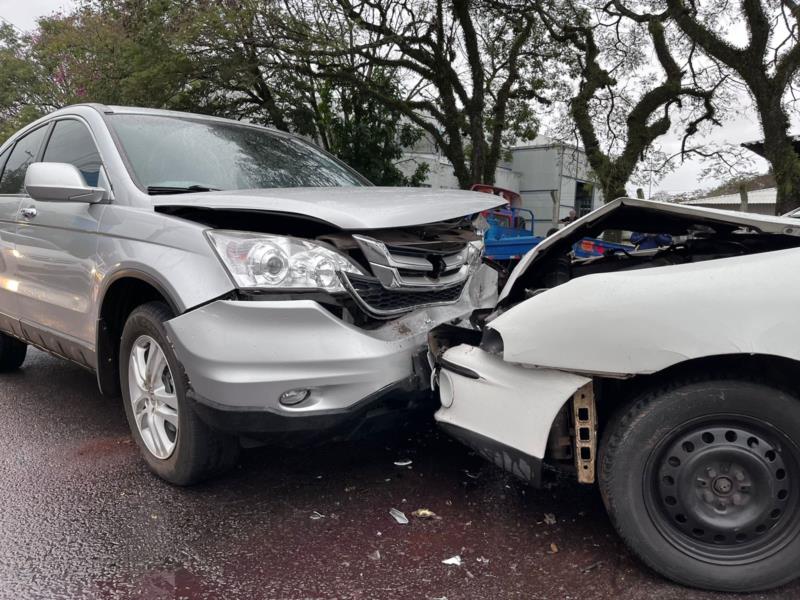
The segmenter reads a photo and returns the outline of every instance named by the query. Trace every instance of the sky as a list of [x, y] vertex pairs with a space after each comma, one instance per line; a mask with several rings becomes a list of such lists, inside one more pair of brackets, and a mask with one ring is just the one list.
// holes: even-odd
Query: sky
[[[0, 19], [7, 21], [23, 31], [28, 31], [34, 28], [38, 17], [69, 9], [75, 5], [74, 0], [0, 0]], [[704, 142], [708, 143], [715, 142], [736, 144], [761, 139], [762, 135], [756, 114], [752, 107], [748, 98], [742, 97], [743, 112], [726, 121], [723, 128], [714, 128], [713, 132]], [[704, 166], [697, 160], [687, 160], [684, 164], [668, 175], [660, 183], [652, 185], [652, 193], [663, 191], [675, 193], [686, 192], [701, 188], [708, 188], [719, 182], [713, 180], [699, 181], [699, 177]], [[679, 150], [681, 141], [680, 134], [674, 133], [663, 137], [660, 141], [663, 150], [669, 155]], [[763, 159], [755, 156], [754, 171], [766, 172], [768, 164]], [[746, 33], [743, 29], [732, 33], [732, 41], [736, 42], [740, 37], [742, 44], [746, 44]], [[645, 189], [645, 195], [650, 195], [651, 189]], [[795, 128], [799, 124], [794, 122]]]

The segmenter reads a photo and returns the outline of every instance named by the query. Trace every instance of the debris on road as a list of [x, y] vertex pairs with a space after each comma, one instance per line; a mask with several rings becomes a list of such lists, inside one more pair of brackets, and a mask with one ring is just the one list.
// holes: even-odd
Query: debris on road
[[377, 561], [381, 559], [381, 555], [379, 550], [375, 550], [374, 552], [368, 555], [368, 557], [372, 560]]
[[556, 554], [559, 552], [559, 548], [557, 544], [553, 543], [550, 544], [550, 549], [547, 554]]
[[313, 520], [318, 520], [326, 517], [324, 516], [326, 515], [319, 513], [319, 512], [315, 510], [309, 517]]
[[395, 508], [391, 508], [389, 513], [394, 519], [397, 523], [402, 524], [408, 524], [409, 520], [403, 512]]
[[481, 474], [479, 472], [477, 473], [473, 473], [468, 470], [464, 469], [464, 474], [468, 477], [474, 480], [475, 480], [479, 479]]
[[450, 558], [443, 560], [442, 563], [449, 566], [461, 566], [462, 564], [462, 560], [459, 554]]
[[416, 510], [411, 513], [414, 517], [422, 519], [439, 519], [442, 517], [438, 517], [438, 515], [429, 509], [425, 508], [421, 508]]
[[489, 563], [489, 559], [482, 556], [480, 556], [475, 560], [480, 563], [487, 564]]
[[587, 566], [580, 570], [584, 574], [591, 572], [591, 571], [596, 569], [602, 565], [604, 561], [599, 561]]
[[553, 525], [557, 524], [557, 520], [555, 515], [551, 513], [546, 513], [544, 516], [544, 523], [548, 525]]
[[403, 460], [395, 461], [394, 464], [395, 466], [402, 467], [410, 466], [411, 465], [413, 461], [409, 459], [407, 459]]

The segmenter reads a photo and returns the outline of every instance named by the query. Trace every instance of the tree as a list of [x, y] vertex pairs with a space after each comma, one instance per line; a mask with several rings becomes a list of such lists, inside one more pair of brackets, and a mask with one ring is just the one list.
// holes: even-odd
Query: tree
[[[493, 183], [496, 169], [505, 145], [515, 136], [532, 139], [537, 125], [529, 103], [539, 95], [542, 55], [534, 43], [539, 34], [533, 11], [517, 11], [512, 15], [483, 0], [336, 0], [316, 1], [296, 0], [293, 14], [313, 14], [314, 18], [295, 25], [292, 39], [295, 49], [293, 57], [308, 57], [294, 65], [315, 77], [343, 83], [355, 87], [425, 131], [450, 161], [461, 187], [465, 188], [476, 182]], [[391, 86], [368, 75], [369, 68], [377, 66], [388, 72]]]
[[185, 89], [187, 77], [186, 59], [175, 49], [172, 39], [176, 32], [182, 12], [179, 5], [168, 0], [86, 0], [71, 13], [43, 18], [38, 21], [38, 30], [31, 40], [31, 59], [52, 77], [55, 88], [59, 89], [61, 105], [89, 101], [107, 104], [129, 104], [148, 107], [172, 107], [180, 104], [179, 97]]
[[54, 107], [48, 85], [41, 77], [42, 73], [30, 59], [29, 50], [26, 40], [22, 39], [11, 25], [0, 23], [0, 144], [21, 127], [41, 116], [49, 108]]
[[[681, 65], [668, 36], [665, 25], [666, 15], [638, 15], [613, 2], [591, 8], [566, 0], [552, 3], [537, 3], [536, 7], [552, 39], [564, 49], [563, 60], [570, 66], [578, 81], [568, 105], [570, 122], [583, 146], [590, 164], [598, 179], [606, 202], [627, 194], [626, 186], [643, 162], [652, 163], [662, 154], [655, 145], [658, 139], [669, 132], [674, 122], [681, 120], [685, 127], [682, 152], [687, 153], [686, 142], [705, 122], [718, 123], [714, 98], [715, 86], [704, 86], [701, 80], [705, 74], [693, 69], [691, 51]], [[655, 65], [650, 57], [650, 51], [655, 56]]]
[[[709, 2], [701, 5], [693, 0], [664, 0], [664, 4], [656, 5], [659, 17], [668, 16], [675, 22], [687, 40], [701, 49], [707, 56], [723, 65], [744, 82], [758, 113], [764, 134], [764, 155], [771, 164], [777, 184], [777, 211], [783, 213], [800, 206], [800, 156], [795, 152], [789, 132], [790, 122], [787, 107], [787, 97], [793, 90], [800, 68], [800, 41], [797, 36], [800, 25], [800, 5], [791, 0], [777, 0], [773, 2], [758, 0], [742, 0], [738, 12], [727, 2]], [[723, 35], [724, 24], [745, 24], [749, 43], [743, 47], [736, 46]]]
[[324, 132], [329, 150], [375, 184], [390, 186], [419, 186], [424, 182], [428, 169], [428, 164], [419, 164], [410, 176], [406, 176], [395, 164], [403, 156], [403, 150], [412, 146], [424, 135], [419, 128], [403, 121], [402, 116], [359, 89], [333, 85], [325, 81], [320, 87], [320, 129]]
[[[9, 25], [0, 29], [0, 114], [4, 118], [0, 134], [10, 135], [20, 127], [43, 114], [73, 103], [90, 102], [176, 109], [224, 116], [272, 126], [313, 138], [376, 183], [390, 185], [419, 184], [424, 175], [423, 169], [407, 178], [394, 165], [405, 144], [413, 144], [422, 133], [401, 120], [400, 115], [343, 85], [314, 80], [285, 67], [291, 62], [276, 46], [268, 52], [264, 39], [280, 36], [285, 15], [270, 0], [230, 0], [218, 3], [201, 0], [85, 0], [71, 12], [39, 20], [37, 33], [22, 38]], [[323, 103], [321, 84], [325, 86]]]
[[[234, 0], [223, 3], [202, 3], [180, 34], [182, 53], [189, 58], [193, 89], [185, 97], [194, 99], [193, 106], [202, 105], [202, 111], [265, 124], [312, 138], [325, 149], [335, 154], [373, 182], [382, 185], [419, 185], [424, 179], [426, 169], [420, 168], [408, 178], [393, 164], [402, 156], [403, 148], [416, 142], [422, 134], [419, 128], [403, 121], [399, 113], [383, 105], [350, 83], [323, 79], [315, 76], [310, 69], [306, 52], [298, 43], [288, 48], [284, 42], [289, 20], [296, 27], [300, 24], [307, 30], [305, 16], [292, 18], [284, 8], [271, 0]], [[393, 89], [395, 83], [383, 68], [370, 66], [367, 75], [385, 89]], [[305, 65], [299, 69], [293, 67], [299, 64]]]

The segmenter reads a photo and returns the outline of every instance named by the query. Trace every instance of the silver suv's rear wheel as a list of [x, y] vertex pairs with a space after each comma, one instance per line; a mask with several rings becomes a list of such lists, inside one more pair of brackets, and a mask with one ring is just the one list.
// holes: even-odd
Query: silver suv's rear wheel
[[128, 378], [131, 407], [138, 430], [147, 449], [157, 458], [163, 460], [171, 456], [176, 446], [179, 423], [179, 409], [173, 376], [162, 348], [153, 338], [147, 335], [141, 335], [134, 343], [129, 356]]
[[8, 372], [16, 370], [22, 365], [25, 359], [27, 351], [27, 345], [24, 343], [8, 335], [0, 333], [0, 372]]
[[187, 395], [188, 381], [183, 368], [168, 341], [163, 323], [174, 317], [168, 307], [160, 302], [150, 302], [135, 309], [127, 319], [120, 343], [119, 367], [126, 414], [133, 436], [149, 468], [164, 480], [177, 485], [189, 485], [219, 473], [234, 465], [238, 452], [238, 440], [233, 436], [224, 434], [212, 428], [199, 417]]

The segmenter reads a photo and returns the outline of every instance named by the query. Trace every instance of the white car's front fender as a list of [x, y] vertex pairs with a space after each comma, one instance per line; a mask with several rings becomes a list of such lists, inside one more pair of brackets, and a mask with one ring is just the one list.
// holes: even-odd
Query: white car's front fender
[[738, 354], [761, 354], [800, 360], [800, 320], [796, 314], [800, 302], [800, 248], [680, 265], [584, 276], [552, 289], [517, 305], [491, 322], [489, 326], [501, 335], [503, 342], [503, 358], [507, 362], [579, 372], [622, 376], [653, 373], [687, 360], [711, 356]]

